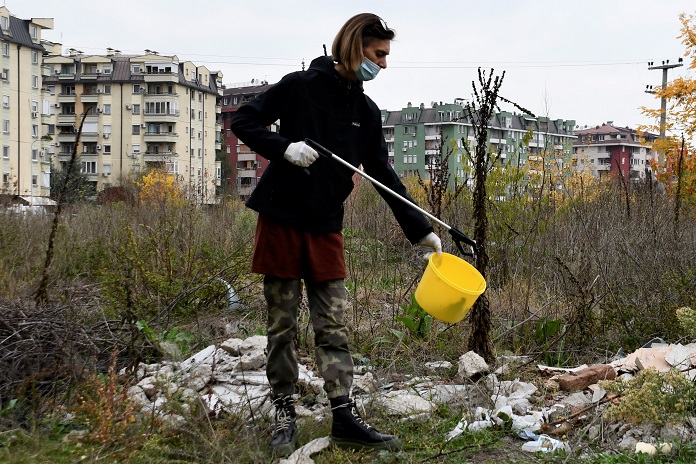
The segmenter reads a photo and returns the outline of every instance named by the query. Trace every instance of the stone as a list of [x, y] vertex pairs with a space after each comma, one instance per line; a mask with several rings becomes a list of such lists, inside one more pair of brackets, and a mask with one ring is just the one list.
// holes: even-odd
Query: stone
[[591, 400], [582, 392], [576, 392], [561, 400], [562, 403], [567, 405], [579, 408], [583, 408], [591, 404]]
[[290, 456], [285, 459], [281, 459], [277, 464], [313, 464], [314, 460], [311, 459], [311, 455], [318, 453], [327, 448], [331, 445], [331, 441], [329, 437], [323, 437], [313, 440], [300, 448], [294, 451]]
[[137, 404], [142, 406], [150, 403], [150, 399], [142, 387], [138, 385], [134, 385], [128, 389], [127, 393], [128, 397], [132, 400]]
[[623, 437], [621, 441], [617, 444], [619, 448], [624, 450], [635, 449], [635, 445], [637, 444], [637, 440], [633, 437], [627, 436], [628, 437]]
[[360, 377], [355, 379], [353, 383], [354, 388], [357, 393], [373, 393], [378, 391], [379, 387], [376, 380], [371, 372], [367, 372], [367, 373]]
[[611, 365], [603, 364], [596, 364], [575, 372], [558, 375], [557, 380], [561, 388], [566, 391], [574, 391], [581, 390], [592, 384], [596, 383], [600, 380], [612, 380], [616, 378], [617, 373]]
[[606, 394], [607, 392], [597, 384], [593, 384], [588, 386], [588, 387], [592, 392], [592, 403], [596, 403], [600, 401]]
[[265, 365], [266, 361], [266, 354], [261, 351], [253, 351], [248, 353], [243, 354], [238, 365], [235, 367], [235, 371], [251, 371], [259, 369]]
[[181, 368], [187, 370], [191, 369], [202, 364], [212, 364], [213, 359], [216, 349], [215, 345], [210, 345], [201, 351], [181, 362]]
[[482, 357], [473, 351], [470, 351], [460, 356], [458, 366], [458, 374], [464, 378], [469, 378], [477, 374], [489, 371], [489, 367]]
[[248, 353], [257, 352], [265, 353], [267, 346], [267, 336], [256, 335], [248, 338], [244, 340], [240, 346], [239, 350], [240, 354], [244, 355]]
[[220, 346], [221, 349], [234, 356], [240, 356], [240, 350], [243, 340], [238, 338], [231, 338], [224, 341]]
[[157, 383], [155, 377], [146, 377], [136, 384], [136, 386], [141, 388], [141, 389], [145, 394], [149, 400], [153, 400], [153, 399], [159, 391], [159, 387], [155, 384]]
[[427, 362], [425, 363], [425, 367], [431, 370], [437, 371], [438, 370], [446, 370], [451, 368], [453, 364], [448, 361], [436, 361], [434, 362]]
[[454, 385], [441, 384], [430, 386], [417, 388], [419, 395], [437, 404], [449, 404], [457, 402], [457, 401], [462, 402], [467, 400], [469, 396], [469, 391], [467, 387], [463, 385]]
[[648, 456], [653, 456], [657, 455], [657, 448], [653, 445], [649, 443], [641, 442], [637, 442], [635, 445], [635, 453], [644, 453], [650, 455]]
[[431, 402], [417, 395], [410, 394], [404, 391], [398, 391], [396, 392], [390, 392], [382, 396], [375, 397], [373, 401], [376, 406], [384, 408], [389, 415], [402, 416], [424, 413], [430, 413], [435, 410], [435, 405]]

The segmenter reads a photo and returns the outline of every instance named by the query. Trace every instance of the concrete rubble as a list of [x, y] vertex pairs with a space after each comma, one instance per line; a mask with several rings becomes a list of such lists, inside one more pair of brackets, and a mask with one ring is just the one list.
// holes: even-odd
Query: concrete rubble
[[[563, 420], [580, 409], [593, 405], [599, 406], [607, 394], [598, 384], [598, 380], [613, 379], [627, 380], [639, 370], [648, 367], [688, 370], [696, 364], [696, 344], [670, 345], [656, 343], [610, 363], [572, 368], [556, 368], [538, 365], [541, 375], [548, 377], [543, 385], [548, 390], [542, 394], [534, 384], [518, 380], [499, 380], [498, 376], [511, 368], [532, 361], [525, 357], [500, 357], [496, 373], [490, 373], [490, 368], [482, 358], [473, 352], [464, 353], [459, 359], [458, 370], [461, 385], [437, 378], [436, 371], [452, 369], [452, 364], [441, 361], [430, 362], [426, 367], [434, 376], [415, 377], [396, 383], [385, 383], [368, 368], [356, 371], [352, 395], [359, 407], [372, 405], [401, 420], [427, 420], [440, 404], [463, 407], [467, 412], [459, 423], [445, 438], [449, 441], [467, 431], [475, 431], [494, 426], [510, 428], [528, 442], [523, 449], [538, 451], [566, 448], [558, 439], [568, 430]], [[209, 346], [183, 361], [140, 365], [136, 371], [136, 384], [129, 389], [130, 398], [141, 406], [142, 413], [155, 415], [172, 427], [184, 426], [185, 420], [169, 402], [176, 401], [179, 408], [184, 404], [184, 412], [192, 402], [202, 406], [208, 414], [234, 413], [247, 418], [263, 416], [271, 419], [273, 411], [270, 399], [270, 389], [265, 372], [267, 337], [257, 335], [245, 339], [231, 338], [217, 345]], [[612, 437], [619, 448], [633, 449], [641, 442], [656, 444], [663, 436], [694, 439], [695, 418], [691, 427], [657, 428], [590, 424], [584, 431], [589, 439]], [[303, 396], [312, 400], [297, 403], [296, 409], [299, 417], [320, 420], [330, 416], [329, 403], [323, 390], [323, 380], [304, 364], [299, 364], [300, 377], [298, 387]], [[281, 463], [286, 464], [308, 464], [313, 462], [310, 456], [329, 446], [328, 436], [309, 442]], [[555, 392], [550, 405], [548, 397], [549, 391]]]

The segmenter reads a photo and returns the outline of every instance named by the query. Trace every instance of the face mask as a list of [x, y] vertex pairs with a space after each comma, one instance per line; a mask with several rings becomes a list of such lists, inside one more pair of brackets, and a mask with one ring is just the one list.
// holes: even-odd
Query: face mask
[[363, 81], [368, 81], [374, 79], [377, 75], [381, 68], [376, 64], [365, 57], [355, 74], [358, 80]]

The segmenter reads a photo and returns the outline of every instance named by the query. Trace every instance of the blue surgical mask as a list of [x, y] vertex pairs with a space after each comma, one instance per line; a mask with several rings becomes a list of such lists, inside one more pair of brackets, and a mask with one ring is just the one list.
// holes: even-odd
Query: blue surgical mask
[[381, 68], [370, 60], [365, 57], [355, 74], [358, 80], [363, 81], [368, 81], [374, 79], [377, 75]]

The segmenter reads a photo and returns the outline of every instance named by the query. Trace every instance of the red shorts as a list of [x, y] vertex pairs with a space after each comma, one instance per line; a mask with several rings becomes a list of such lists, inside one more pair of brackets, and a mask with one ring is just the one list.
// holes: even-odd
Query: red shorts
[[344, 244], [342, 232], [314, 233], [298, 230], [291, 226], [276, 222], [266, 217], [259, 215], [256, 228], [251, 271], [256, 273], [286, 279], [305, 279], [316, 282], [341, 279], [346, 278], [346, 270], [344, 254]]

